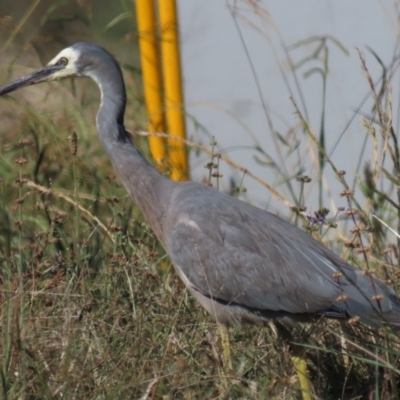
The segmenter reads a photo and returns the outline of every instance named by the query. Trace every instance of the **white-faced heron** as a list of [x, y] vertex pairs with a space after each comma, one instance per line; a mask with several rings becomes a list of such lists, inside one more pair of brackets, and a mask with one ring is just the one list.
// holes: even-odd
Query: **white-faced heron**
[[100, 88], [101, 102], [96, 121], [99, 135], [106, 151], [134, 202], [140, 207], [148, 223], [168, 254], [177, 272], [189, 291], [219, 324], [226, 326], [247, 322], [262, 325], [272, 319], [282, 323], [311, 320], [319, 316], [344, 320], [356, 317], [362, 322], [374, 327], [389, 325], [396, 329], [400, 329], [400, 302], [393, 289], [378, 279], [350, 265], [305, 232], [272, 214], [202, 184], [191, 182], [175, 182], [168, 179], [156, 170], [131, 143], [131, 137], [124, 127], [126, 95], [122, 72], [116, 60], [103, 48], [93, 44], [78, 43], [61, 51], [47, 66], [0, 89], [0, 96], [29, 85], [74, 76], [86, 76], [92, 78]]

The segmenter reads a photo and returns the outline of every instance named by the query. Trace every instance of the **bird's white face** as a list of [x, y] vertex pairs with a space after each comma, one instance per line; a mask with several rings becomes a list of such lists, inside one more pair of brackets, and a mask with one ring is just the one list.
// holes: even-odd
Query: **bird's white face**
[[78, 69], [77, 63], [79, 56], [79, 52], [70, 47], [63, 50], [52, 60], [46, 66], [7, 85], [0, 89], [0, 96], [14, 91], [20, 88], [39, 83], [46, 82], [68, 77], [74, 75], [80, 75], [84, 74]]
[[65, 67], [55, 72], [50, 76], [48, 80], [55, 80], [78, 74], [78, 71], [76, 63], [79, 57], [79, 53], [75, 50], [69, 47], [63, 50], [46, 65], [50, 67], [58, 65], [62, 65]]

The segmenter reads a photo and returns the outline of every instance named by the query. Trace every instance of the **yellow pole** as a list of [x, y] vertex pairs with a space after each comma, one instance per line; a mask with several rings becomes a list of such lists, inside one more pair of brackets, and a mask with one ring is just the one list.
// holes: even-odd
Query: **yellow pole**
[[[158, 0], [160, 25], [161, 43], [162, 62], [163, 70], [166, 117], [169, 134], [183, 138], [186, 137], [184, 116], [183, 113], [183, 98], [181, 82], [181, 73], [178, 34], [177, 11], [176, 0]], [[184, 143], [173, 139], [169, 139], [169, 159], [171, 170], [171, 178], [175, 180], [188, 180], [188, 170], [187, 155]]]
[[[150, 133], [159, 132], [166, 132], [166, 127], [163, 110], [162, 87], [162, 75], [160, 70], [161, 66], [159, 55], [156, 18], [155, 17], [155, 9], [153, 0], [135, 0], [139, 37], [139, 41], [144, 90], [146, 105], [149, 119], [148, 130]], [[156, 162], [159, 169], [164, 169], [167, 163], [165, 145], [165, 140], [159, 137], [149, 136], [149, 144], [152, 155]]]

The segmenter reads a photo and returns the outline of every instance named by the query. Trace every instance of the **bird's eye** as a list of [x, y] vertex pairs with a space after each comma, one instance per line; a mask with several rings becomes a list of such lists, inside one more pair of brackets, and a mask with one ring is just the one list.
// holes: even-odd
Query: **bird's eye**
[[68, 59], [64, 57], [61, 57], [57, 62], [57, 63], [55, 64], [60, 65], [66, 66], [68, 63]]

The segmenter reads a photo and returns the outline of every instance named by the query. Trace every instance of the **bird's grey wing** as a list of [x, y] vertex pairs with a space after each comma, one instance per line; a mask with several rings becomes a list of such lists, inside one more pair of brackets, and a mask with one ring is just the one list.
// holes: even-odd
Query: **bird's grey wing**
[[[393, 309], [394, 292], [380, 281], [369, 277], [347, 264], [324, 246], [300, 230], [271, 214], [243, 203], [229, 201], [226, 196], [226, 207], [210, 202], [204, 211], [192, 212], [183, 208], [170, 228], [170, 234], [166, 246], [173, 263], [181, 269], [191, 287], [205, 295], [226, 303], [237, 304], [257, 310], [281, 311], [291, 313], [320, 313], [335, 317], [365, 316], [364, 321], [372, 325], [373, 316], [367, 319], [368, 315], [377, 313], [375, 295], [382, 296], [379, 306], [385, 314]], [[214, 218], [206, 219], [207, 211]]]
[[[311, 313], [330, 307], [333, 299], [339, 297], [340, 289], [328, 277], [320, 273], [309, 272], [305, 265], [315, 262], [304, 251], [294, 248], [295, 244], [282, 242], [279, 238], [265, 233], [256, 226], [250, 227], [237, 221], [233, 225], [223, 219], [201, 220], [182, 214], [177, 223], [169, 234], [168, 251], [174, 264], [180, 268], [192, 287], [206, 295], [225, 302], [238, 304], [260, 310], [283, 311], [294, 313]], [[329, 271], [331, 275], [336, 271]]]

